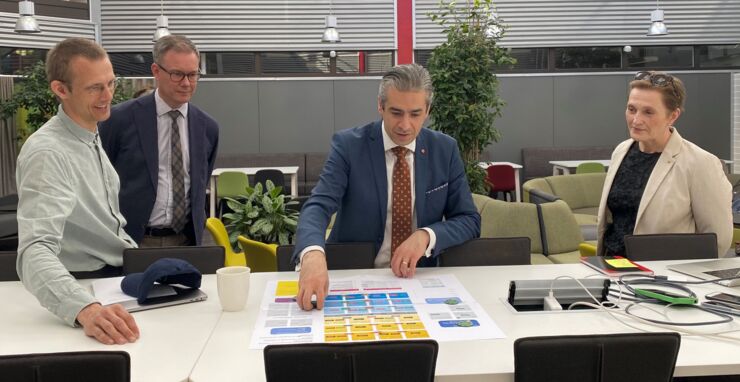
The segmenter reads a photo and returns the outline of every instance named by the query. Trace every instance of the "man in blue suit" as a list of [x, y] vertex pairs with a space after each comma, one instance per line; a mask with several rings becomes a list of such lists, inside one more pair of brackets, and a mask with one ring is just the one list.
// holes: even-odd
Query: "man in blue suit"
[[200, 73], [199, 69], [200, 59], [199, 52], [193, 43], [184, 36], [171, 35], [160, 38], [154, 45], [152, 71], [158, 86], [154, 93], [119, 104], [112, 109], [110, 119], [100, 124], [99, 129], [102, 144], [121, 180], [120, 209], [127, 221], [125, 230], [141, 247], [199, 245], [205, 224], [205, 192], [217, 152], [218, 136], [218, 124], [214, 119], [189, 102], [196, 88]]
[[298, 303], [303, 309], [312, 310], [312, 297], [316, 295], [316, 307], [321, 309], [328, 290], [328, 272], [323, 250], [325, 233], [332, 214], [338, 213], [328, 241], [337, 242], [375, 242], [377, 251], [375, 267], [390, 267], [397, 277], [413, 277], [416, 266], [436, 266], [436, 256], [445, 249], [480, 236], [480, 217], [474, 205], [457, 145], [452, 137], [422, 127], [429, 111], [433, 94], [431, 80], [427, 71], [418, 64], [395, 66], [381, 80], [377, 106], [383, 120], [336, 133], [333, 138], [331, 150], [317, 185], [302, 210], [298, 225], [296, 248], [293, 259], [300, 267]]

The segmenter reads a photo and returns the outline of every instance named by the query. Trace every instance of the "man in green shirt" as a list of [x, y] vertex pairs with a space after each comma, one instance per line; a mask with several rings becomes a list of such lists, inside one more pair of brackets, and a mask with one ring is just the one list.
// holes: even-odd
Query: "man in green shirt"
[[132, 316], [119, 305], [102, 306], [89, 291], [78, 283], [73, 273], [114, 274], [121, 271], [123, 249], [135, 247], [134, 241], [123, 231], [125, 220], [120, 212], [118, 200], [119, 178], [101, 147], [96, 124], [108, 118], [116, 82], [111, 63], [104, 49], [90, 40], [72, 37], [57, 44], [47, 55], [46, 70], [51, 89], [61, 103], [58, 113], [28, 139], [19, 155], [16, 174], [19, 198], [18, 214], [19, 238], [17, 272], [24, 285], [42, 305], [70, 325], [82, 325], [86, 334], [105, 344], [121, 344], [137, 341], [139, 330]]

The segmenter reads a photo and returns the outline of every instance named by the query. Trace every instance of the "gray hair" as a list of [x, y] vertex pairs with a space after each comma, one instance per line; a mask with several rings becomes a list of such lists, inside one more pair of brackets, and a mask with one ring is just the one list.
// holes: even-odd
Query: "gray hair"
[[433, 88], [431, 79], [427, 70], [420, 65], [415, 64], [396, 65], [383, 75], [379, 88], [379, 98], [381, 106], [384, 107], [387, 100], [387, 92], [388, 88], [393, 88], [399, 91], [407, 92], [408, 91], [425, 91], [427, 96], [426, 101], [427, 108], [431, 105], [433, 98]]
[[156, 41], [153, 47], [153, 61], [158, 64], [160, 63], [160, 59], [168, 52], [172, 50], [177, 52], [186, 53], [192, 52], [195, 53], [200, 61], [200, 54], [197, 48], [193, 42], [185, 36], [181, 35], [169, 35], [162, 37]]

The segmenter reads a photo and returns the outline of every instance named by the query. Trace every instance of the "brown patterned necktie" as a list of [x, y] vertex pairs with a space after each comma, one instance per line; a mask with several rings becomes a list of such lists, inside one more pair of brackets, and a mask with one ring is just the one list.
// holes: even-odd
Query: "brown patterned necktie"
[[173, 212], [171, 225], [173, 230], [177, 232], [181, 232], [186, 222], [186, 209], [183, 159], [181, 143], [181, 138], [177, 120], [181, 114], [179, 110], [173, 110], [167, 113], [172, 118], [171, 131], [171, 165], [172, 187]]
[[411, 235], [412, 225], [411, 190], [409, 165], [405, 158], [408, 149], [402, 146], [398, 146], [391, 149], [396, 156], [396, 161], [393, 168], [392, 183], [392, 227], [391, 255], [394, 255], [397, 247]]

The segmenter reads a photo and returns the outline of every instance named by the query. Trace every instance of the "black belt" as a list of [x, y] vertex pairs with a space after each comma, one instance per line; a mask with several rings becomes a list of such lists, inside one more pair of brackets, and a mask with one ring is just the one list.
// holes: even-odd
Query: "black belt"
[[176, 235], [177, 233], [172, 228], [166, 227], [162, 228], [150, 227], [145, 227], [144, 234], [145, 235], [149, 236], [160, 237]]

